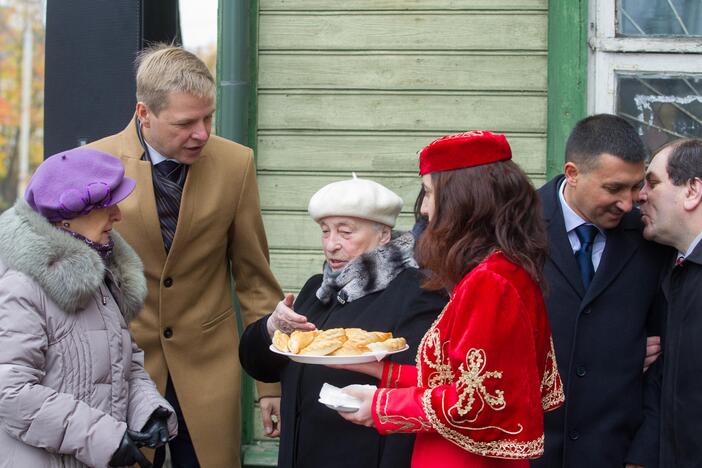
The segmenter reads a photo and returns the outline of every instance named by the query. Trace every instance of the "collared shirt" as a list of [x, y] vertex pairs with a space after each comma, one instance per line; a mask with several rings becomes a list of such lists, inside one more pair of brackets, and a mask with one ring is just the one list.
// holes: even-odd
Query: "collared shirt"
[[702, 231], [692, 242], [685, 253], [680, 252], [679, 251], [676, 259], [676, 263], [680, 261], [684, 261], [695, 249], [702, 239]]
[[164, 161], [169, 159], [181, 165], [181, 163], [174, 159], [168, 158], [162, 155], [146, 142], [145, 143], [148, 149], [149, 156], [151, 161], [154, 166]]
[[[581, 243], [574, 229], [583, 224], [590, 224], [577, 214], [567, 203], [564, 196], [565, 180], [559, 186], [559, 198], [564, 218], [565, 226], [570, 244], [574, 253], [580, 249]], [[592, 251], [592, 259], [594, 270], [597, 271], [606, 243], [606, 236], [600, 228], [595, 226], [599, 230], [594, 240]]]

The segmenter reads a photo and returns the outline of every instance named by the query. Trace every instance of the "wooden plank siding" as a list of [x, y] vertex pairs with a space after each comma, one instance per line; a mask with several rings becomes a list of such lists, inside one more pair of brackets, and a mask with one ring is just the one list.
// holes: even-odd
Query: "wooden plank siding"
[[354, 0], [345, 2], [325, 0], [260, 0], [261, 9], [269, 11], [281, 10], [288, 11], [326, 11], [330, 10], [343, 11], [374, 10], [378, 11], [389, 10], [435, 11], [446, 10], [523, 10], [546, 11], [548, 7], [548, 0], [417, 0]]
[[[347, 172], [351, 169], [366, 172], [379, 171], [383, 172], [396, 171], [416, 174], [418, 170], [418, 151], [430, 141], [442, 135], [438, 132], [350, 132], [279, 130], [261, 132], [258, 139], [257, 167], [260, 172], [320, 171]], [[542, 174], [546, 168], [544, 156], [546, 149], [546, 143], [542, 135], [525, 133], [506, 133], [515, 156], [524, 170], [529, 173]], [[349, 161], [353, 161], [353, 168], [349, 167]]]
[[269, 240], [273, 270], [285, 290], [296, 292], [310, 275], [321, 272], [322, 260], [319, 229], [306, 213], [308, 198], [324, 184], [349, 177], [351, 172], [377, 181], [396, 191], [406, 202], [397, 227], [407, 230], [413, 223], [411, 212], [419, 187], [417, 152], [437, 136], [472, 129], [484, 129], [507, 133], [516, 160], [539, 186], [545, 181], [546, 167], [548, 0], [259, 0], [257, 35], [256, 148], [258, 178], [264, 221]]

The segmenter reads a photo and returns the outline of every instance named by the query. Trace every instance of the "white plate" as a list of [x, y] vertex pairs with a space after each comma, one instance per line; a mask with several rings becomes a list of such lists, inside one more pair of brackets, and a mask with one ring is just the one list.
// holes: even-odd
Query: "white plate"
[[389, 355], [405, 351], [409, 348], [407, 345], [403, 348], [399, 350], [390, 352], [374, 352], [351, 356], [326, 356], [302, 355], [286, 352], [282, 352], [270, 344], [269, 349], [274, 353], [288, 357], [294, 361], [306, 364], [352, 364], [365, 363], [379, 361]]

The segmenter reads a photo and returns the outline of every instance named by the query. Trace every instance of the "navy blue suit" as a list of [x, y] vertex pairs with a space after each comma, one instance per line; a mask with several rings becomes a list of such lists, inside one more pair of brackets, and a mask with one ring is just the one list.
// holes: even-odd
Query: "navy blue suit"
[[565, 227], [557, 190], [564, 176], [558, 176], [539, 190], [549, 238], [550, 254], [544, 270], [548, 285], [546, 300], [559, 369], [566, 393], [565, 406], [545, 415], [545, 455], [531, 464], [535, 467], [601, 468], [614, 467], [620, 468], [626, 463], [636, 463], [651, 467], [657, 466], [658, 444], [658, 418], [656, 412], [655, 396], [651, 396], [650, 417], [645, 418], [644, 397], [650, 384], [642, 371], [647, 335], [658, 335], [665, 305], [660, 289], [664, 269], [670, 255], [670, 250], [643, 239], [641, 219], [637, 209], [625, 215], [617, 228], [606, 231], [606, 245], [590, 287], [585, 290]]

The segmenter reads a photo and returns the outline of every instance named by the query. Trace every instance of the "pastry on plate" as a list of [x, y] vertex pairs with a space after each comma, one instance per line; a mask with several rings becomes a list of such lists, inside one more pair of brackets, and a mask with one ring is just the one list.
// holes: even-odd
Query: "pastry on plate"
[[344, 330], [348, 339], [360, 345], [365, 345], [376, 342], [381, 342], [386, 340], [392, 338], [392, 332], [366, 331], [359, 328], [348, 328]]
[[353, 356], [360, 355], [366, 353], [370, 351], [365, 345], [360, 345], [349, 339], [339, 348], [330, 354], [332, 356]]
[[311, 331], [304, 331], [294, 330], [290, 336], [288, 344], [289, 351], [295, 354], [299, 354], [302, 349], [303, 349], [311, 343], [319, 332], [315, 330]]
[[347, 338], [344, 336], [337, 338], [327, 338], [317, 337], [308, 345], [299, 352], [300, 355], [307, 355], [324, 356], [329, 354], [342, 347]]
[[288, 344], [290, 339], [290, 336], [278, 330], [276, 330], [272, 339], [273, 345], [279, 350], [283, 352], [290, 352]]
[[405, 339], [401, 337], [397, 337], [399, 338], [394, 338], [383, 341], [382, 342], [370, 343], [367, 346], [371, 351], [376, 352], [384, 351], [385, 352], [390, 352], [399, 350], [405, 347], [407, 344]]
[[334, 339], [344, 337], [346, 336], [344, 328], [334, 328], [331, 329], [319, 331], [318, 336], [315, 338], [322, 339]]

